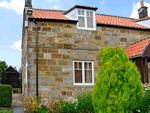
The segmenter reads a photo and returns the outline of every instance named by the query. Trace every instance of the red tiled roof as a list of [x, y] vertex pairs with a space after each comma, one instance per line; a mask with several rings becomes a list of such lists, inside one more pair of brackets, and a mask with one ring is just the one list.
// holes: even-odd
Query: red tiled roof
[[45, 19], [54, 19], [67, 20], [71, 20], [63, 15], [61, 14], [65, 13], [63, 11], [59, 11], [47, 10], [38, 10], [34, 9], [32, 15], [32, 17], [36, 18]]
[[131, 45], [126, 52], [128, 56], [128, 57], [132, 57], [140, 55], [143, 51], [143, 49], [144, 51], [146, 47], [150, 40], [150, 36], [148, 39], [147, 37], [144, 41], [144, 39], [138, 42]]
[[150, 17], [147, 16], [147, 17], [139, 19], [137, 19], [133, 22], [137, 22], [140, 21], [150, 19]]
[[[115, 25], [127, 27], [141, 28], [150, 29], [150, 27], [145, 27], [147, 26], [140, 25], [132, 21], [136, 21], [136, 19], [127, 18], [121, 17], [111, 16], [107, 15], [103, 15], [97, 14], [96, 17], [96, 22], [102, 24], [106, 24]], [[45, 19], [53, 19], [68, 20], [72, 20], [68, 18], [63, 15], [63, 14], [65, 11], [48, 10], [47, 10], [33, 9], [32, 17], [34, 18]]]
[[150, 27], [145, 27], [147, 26], [140, 25], [132, 21], [135, 21], [135, 19], [126, 18], [113, 16], [103, 15], [96, 15], [96, 22], [99, 23], [108, 24], [113, 25], [124, 26], [129, 27], [144, 28], [150, 28]]

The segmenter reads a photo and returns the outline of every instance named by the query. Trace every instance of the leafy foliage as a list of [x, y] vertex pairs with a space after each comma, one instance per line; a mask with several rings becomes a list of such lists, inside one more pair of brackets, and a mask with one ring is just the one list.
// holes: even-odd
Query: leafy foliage
[[5, 61], [0, 61], [0, 83], [1, 81], [1, 75], [2, 73], [5, 69], [6, 68], [8, 67]]
[[85, 113], [89, 112], [92, 113], [94, 110], [94, 108], [92, 104], [92, 91], [90, 90], [86, 91], [81, 92], [83, 93], [78, 92], [77, 98], [79, 103], [78, 104], [78, 110], [82, 112], [87, 112]]
[[62, 107], [62, 112], [65, 113], [78, 113], [78, 103], [77, 99], [73, 98], [74, 97], [70, 97], [68, 98], [67, 96], [67, 98], [63, 100], [61, 98], [60, 102]]
[[134, 63], [131, 62], [127, 56], [127, 53], [126, 55], [125, 50], [122, 50], [121, 47], [116, 48], [112, 48], [108, 47], [109, 48], [104, 49], [98, 53], [102, 56], [101, 57], [102, 66], [100, 69], [96, 80], [96, 84], [94, 87], [93, 93], [92, 96], [92, 101], [95, 113], [127, 113], [131, 112], [132, 113], [133, 111], [136, 107], [142, 100], [143, 92], [143, 87], [141, 83], [141, 76]]
[[144, 95], [142, 101], [137, 107], [136, 112], [138, 112], [140, 110], [141, 113], [147, 113], [148, 111], [149, 109], [150, 111], [150, 90], [145, 90], [145, 87], [144, 90]]
[[12, 102], [12, 86], [10, 85], [0, 85], [0, 107], [10, 107]]

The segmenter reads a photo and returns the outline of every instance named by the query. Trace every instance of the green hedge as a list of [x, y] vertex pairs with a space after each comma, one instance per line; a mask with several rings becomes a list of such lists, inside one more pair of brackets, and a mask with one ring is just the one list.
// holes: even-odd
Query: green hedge
[[12, 99], [12, 86], [10, 85], [0, 85], [0, 107], [11, 107]]

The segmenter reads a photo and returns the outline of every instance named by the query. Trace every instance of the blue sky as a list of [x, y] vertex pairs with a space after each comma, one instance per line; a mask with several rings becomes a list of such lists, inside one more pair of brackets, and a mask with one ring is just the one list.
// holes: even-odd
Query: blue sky
[[[24, 4], [24, 0], [0, 0], [0, 27], [0, 60], [2, 61], [6, 61], [9, 67], [9, 65], [16, 66], [18, 70], [20, 66], [21, 68], [21, 49], [22, 29], [23, 13]], [[66, 10], [70, 9], [72, 7], [77, 4], [80, 5], [98, 7], [98, 9], [95, 13], [104, 14], [120, 16], [127, 17], [138, 18], [138, 14], [137, 10], [140, 6], [140, 0], [32, 0], [32, 2], [33, 8], [46, 9]], [[150, 17], [150, 1], [148, 0], [144, 0], [144, 5], [148, 7], [148, 12]]]

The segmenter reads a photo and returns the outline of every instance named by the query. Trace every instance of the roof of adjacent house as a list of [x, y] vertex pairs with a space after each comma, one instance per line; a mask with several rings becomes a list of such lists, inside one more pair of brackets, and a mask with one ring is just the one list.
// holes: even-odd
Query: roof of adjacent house
[[126, 52], [129, 58], [130, 56], [130, 58], [133, 57], [137, 56], [142, 55], [142, 54], [148, 45], [150, 40], [150, 36], [147, 36], [149, 37], [144, 38], [133, 43], [131, 45]]
[[[139, 19], [137, 19], [129, 18], [116, 16], [108, 15], [100, 14], [96, 14], [96, 16], [95, 16], [97, 24], [111, 25], [125, 27], [137, 28], [144, 29], [150, 29], [150, 27], [145, 27], [147, 26], [141, 25], [140, 24], [133, 22], [135, 21]], [[34, 18], [41, 19], [49, 19], [64, 20], [72, 20], [68, 18], [63, 14], [67, 12], [68, 11], [55, 10], [51, 10], [37, 9], [33, 9], [32, 17]]]

